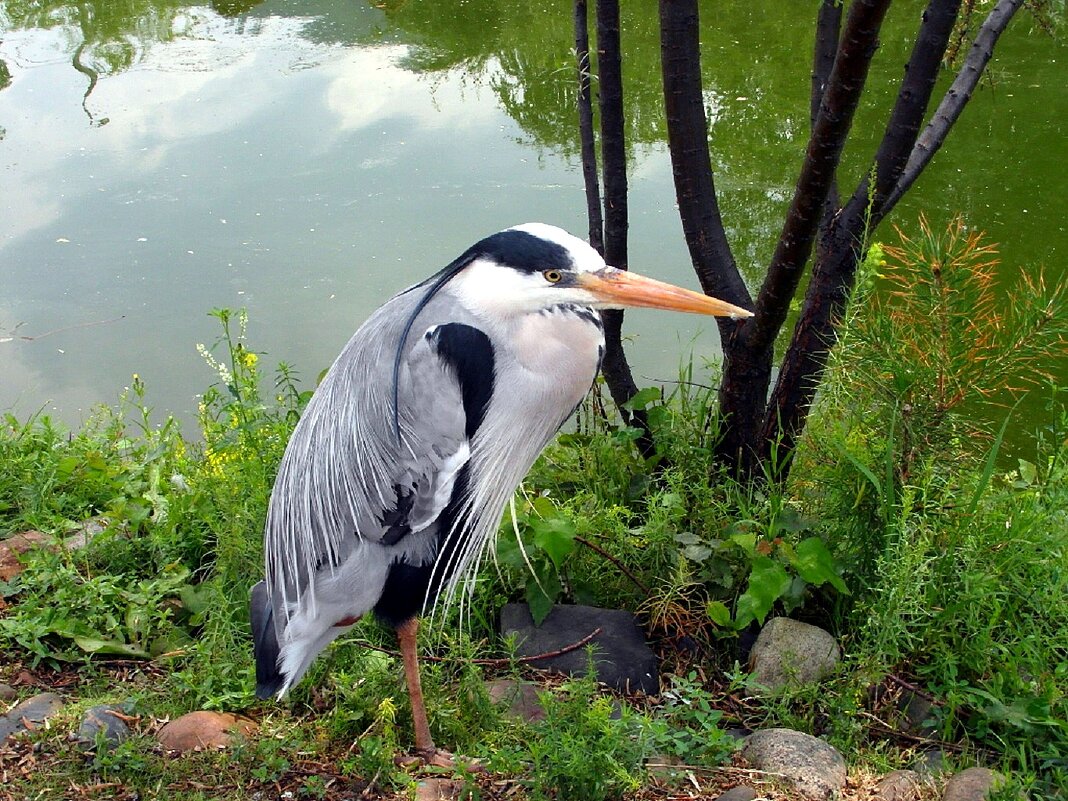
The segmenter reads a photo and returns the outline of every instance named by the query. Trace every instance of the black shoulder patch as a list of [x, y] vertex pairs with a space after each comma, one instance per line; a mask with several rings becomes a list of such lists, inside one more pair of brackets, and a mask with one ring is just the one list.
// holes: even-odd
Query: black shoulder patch
[[499, 264], [524, 272], [539, 272], [549, 269], [569, 270], [573, 267], [569, 252], [560, 244], [523, 231], [513, 230], [505, 230], [485, 238], [475, 245], [471, 250], [482, 256], [490, 258]]
[[495, 374], [495, 357], [493, 347], [487, 335], [475, 327], [460, 323], [447, 323], [434, 328], [430, 336], [437, 353], [455, 374], [460, 386], [466, 419], [465, 434], [470, 439], [481, 424], [494, 390]]
[[396, 505], [393, 509], [384, 511], [380, 518], [385, 530], [379, 542], [383, 545], [390, 546], [395, 544], [404, 537], [411, 533], [409, 521], [409, 515], [415, 500], [415, 487], [405, 488], [398, 484], [393, 487], [396, 499]]

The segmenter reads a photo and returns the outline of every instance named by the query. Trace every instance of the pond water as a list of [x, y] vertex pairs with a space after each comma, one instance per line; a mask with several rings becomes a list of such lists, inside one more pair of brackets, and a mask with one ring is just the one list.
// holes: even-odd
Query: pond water
[[[586, 226], [574, 117], [570, 2], [503, 3], [492, 0], [310, 0], [192, 4], [170, 0], [0, 0], [0, 408], [24, 418], [41, 409], [76, 425], [97, 402], [112, 402], [137, 372], [157, 410], [191, 421], [199, 394], [215, 378], [195, 349], [220, 333], [207, 312], [214, 307], [248, 308], [251, 347], [296, 366], [308, 380], [319, 373], [373, 308], [395, 291], [433, 272], [483, 235], [530, 219], [555, 223], [582, 235]], [[979, 92], [947, 145], [892, 219], [909, 229], [922, 207], [938, 225], [958, 210], [1000, 244], [1005, 275], [1044, 264], [1052, 279], [1065, 274], [1068, 208], [1066, 51], [1021, 12], [991, 64], [994, 81]], [[808, 6], [763, 0], [754, 3], [706, 4], [702, 34], [717, 179], [735, 251], [754, 283], [773, 247], [805, 144], [811, 23]], [[630, 149], [631, 267], [695, 287], [678, 219], [659, 103], [657, 34], [653, 4], [635, 4], [623, 19]], [[702, 319], [628, 311], [631, 356], [640, 385], [670, 379], [688, 352], [714, 361], [719, 350], [714, 326]], [[844, 171], [844, 184], [855, 182], [882, 127], [881, 109], [893, 95], [920, 4], [903, 1], [892, 11]], [[1068, 360], [1054, 367], [1065, 384]]]

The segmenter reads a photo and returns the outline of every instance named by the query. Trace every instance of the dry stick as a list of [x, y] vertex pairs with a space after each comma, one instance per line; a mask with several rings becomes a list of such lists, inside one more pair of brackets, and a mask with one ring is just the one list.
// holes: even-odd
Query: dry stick
[[[489, 667], [504, 667], [515, 663], [526, 664], [540, 660], [560, 656], [582, 647], [601, 634], [603, 629], [599, 626], [581, 639], [562, 648], [534, 655], [516, 658], [482, 659], [465, 660], [472, 664]], [[365, 641], [355, 640], [357, 644], [375, 651], [399, 658], [400, 654], [395, 651], [377, 646]], [[453, 661], [459, 661], [449, 657], [428, 655], [419, 657], [423, 660], [442, 663]]]
[[629, 570], [621, 561], [604, 550], [592, 542], [580, 536], [576, 535], [574, 540], [597, 553], [612, 563], [628, 578], [647, 596], [650, 594], [650, 589]]
[[40, 334], [32, 336], [26, 335], [12, 335], [5, 337], [0, 337], [0, 343], [17, 339], [25, 341], [35, 341], [55, 334], [77, 329], [116, 322], [125, 318], [125, 315], [120, 315], [119, 317], [103, 320], [85, 322], [50, 330]]

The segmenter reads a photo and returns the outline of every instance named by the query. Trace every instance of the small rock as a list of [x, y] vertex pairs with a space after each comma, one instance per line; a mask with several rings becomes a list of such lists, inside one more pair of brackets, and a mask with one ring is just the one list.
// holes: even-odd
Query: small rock
[[250, 720], [231, 714], [203, 710], [186, 714], [164, 725], [157, 734], [158, 741], [167, 750], [184, 753], [189, 751], [222, 748], [230, 744], [234, 733], [244, 736], [252, 734], [257, 728], [256, 724]]
[[64, 705], [61, 697], [53, 693], [46, 692], [34, 696], [21, 702], [0, 719], [0, 743], [11, 735], [24, 731], [34, 730], [48, 718], [55, 714]]
[[840, 650], [833, 636], [821, 628], [785, 617], [778, 617], [770, 620], [762, 629], [751, 651], [749, 664], [750, 674], [748, 686], [777, 690], [789, 685], [797, 686], [815, 683], [833, 672], [840, 659]]
[[23, 571], [23, 565], [19, 557], [34, 548], [51, 546], [55, 542], [54, 538], [42, 532], [34, 530], [17, 533], [6, 539], [0, 541], [0, 581], [9, 581]]
[[536, 685], [530, 682], [500, 679], [486, 682], [486, 690], [491, 700], [496, 704], [507, 704], [504, 713], [507, 718], [533, 723], [545, 719], [545, 712], [539, 701]]
[[1005, 782], [1005, 778], [1000, 774], [987, 768], [977, 767], [972, 767], [952, 776], [947, 783], [943, 795], [943, 801], [981, 801], [989, 796], [990, 792]]
[[125, 714], [123, 708], [118, 705], [98, 705], [87, 710], [76, 733], [75, 738], [81, 748], [87, 750], [95, 747], [98, 736], [102, 736], [108, 750], [112, 749], [130, 736], [130, 728], [119, 715]]
[[740, 785], [728, 790], [716, 798], [716, 801], [753, 801], [758, 795], [757, 791], [750, 787], [744, 785]]
[[[594, 663], [598, 680], [623, 692], [639, 691], [652, 694], [659, 690], [659, 677], [656, 656], [646, 642], [634, 616], [630, 612], [577, 605], [556, 605], [539, 627], [534, 625], [527, 604], [508, 604], [501, 611], [501, 633], [503, 637], [516, 636], [518, 656], [533, 656], [558, 650], [581, 640], [599, 627], [602, 632], [589, 642], [595, 649]], [[588, 668], [587, 648], [582, 647], [558, 656], [545, 658], [532, 663], [534, 667], [572, 675], [586, 675]]]
[[932, 700], [919, 694], [911, 692], [901, 697], [901, 707], [904, 717], [903, 725], [906, 732], [930, 737], [934, 737], [938, 732], [938, 727], [931, 718], [931, 713], [934, 708], [934, 704]]
[[64, 546], [69, 550], [77, 550], [85, 547], [98, 535], [109, 528], [110, 522], [108, 519], [101, 517], [93, 517], [83, 521], [78, 529], [72, 534], [64, 540]]
[[801, 797], [815, 801], [823, 801], [840, 792], [846, 783], [846, 764], [841, 754], [825, 742], [813, 736], [788, 729], [774, 728], [755, 732], [746, 739], [741, 754], [755, 769], [776, 775], [772, 778], [785, 780]]
[[920, 795], [921, 776], [916, 772], [911, 770], [895, 770], [882, 777], [876, 785], [874, 789], [875, 796], [873, 801], [916, 801]]
[[461, 798], [464, 787], [463, 782], [439, 778], [432, 778], [419, 781], [416, 788], [415, 801], [456, 801]]
[[916, 760], [913, 764], [913, 768], [921, 777], [932, 778], [940, 775], [946, 771], [946, 755], [939, 749], [931, 749], [920, 752]]
[[11, 701], [16, 699], [18, 695], [17, 691], [12, 687], [5, 683], [0, 683], [0, 701]]

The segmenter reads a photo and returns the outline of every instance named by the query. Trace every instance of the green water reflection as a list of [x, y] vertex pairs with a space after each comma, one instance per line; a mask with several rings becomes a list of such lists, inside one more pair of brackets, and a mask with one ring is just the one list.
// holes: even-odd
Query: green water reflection
[[[256, 344], [316, 374], [366, 313], [389, 292], [430, 272], [479, 235], [535, 217], [584, 230], [574, 105], [571, 3], [559, 0], [515, 4], [489, 0], [358, 2], [351, 0], [222, 0], [206, 5], [157, 0], [0, 1], [0, 130], [7, 208], [0, 221], [0, 339], [126, 316], [118, 323], [0, 344], [0, 366], [10, 378], [0, 389], [0, 406], [26, 414], [44, 404], [75, 421], [93, 401], [109, 400], [133, 371], [144, 375], [161, 408], [189, 415], [194, 392], [210, 380], [191, 347], [214, 336], [204, 312], [215, 305], [249, 306]], [[1034, 29], [1021, 13], [1000, 46], [991, 74], [942, 152], [892, 219], [909, 230], [921, 208], [937, 222], [959, 211], [1001, 245], [1004, 275], [1044, 264], [1052, 281], [1065, 274], [1068, 173], [1064, 169], [1068, 104], [1064, 45]], [[703, 4], [703, 68], [718, 186], [736, 256], [751, 283], [757, 281], [770, 255], [803, 153], [807, 128], [811, 17], [809, 5], [765, 1]], [[655, 4], [625, 4], [623, 25], [632, 197], [632, 264], [669, 279], [692, 282], [673, 197], [661, 109]], [[850, 188], [865, 170], [905, 61], [921, 3], [901, 1], [891, 11], [840, 178]], [[715, 359], [715, 336], [702, 323], [637, 314], [630, 316], [637, 370], [650, 378], [669, 378], [682, 350]], [[1055, 367], [1062, 384], [1068, 380], [1068, 358]]]

